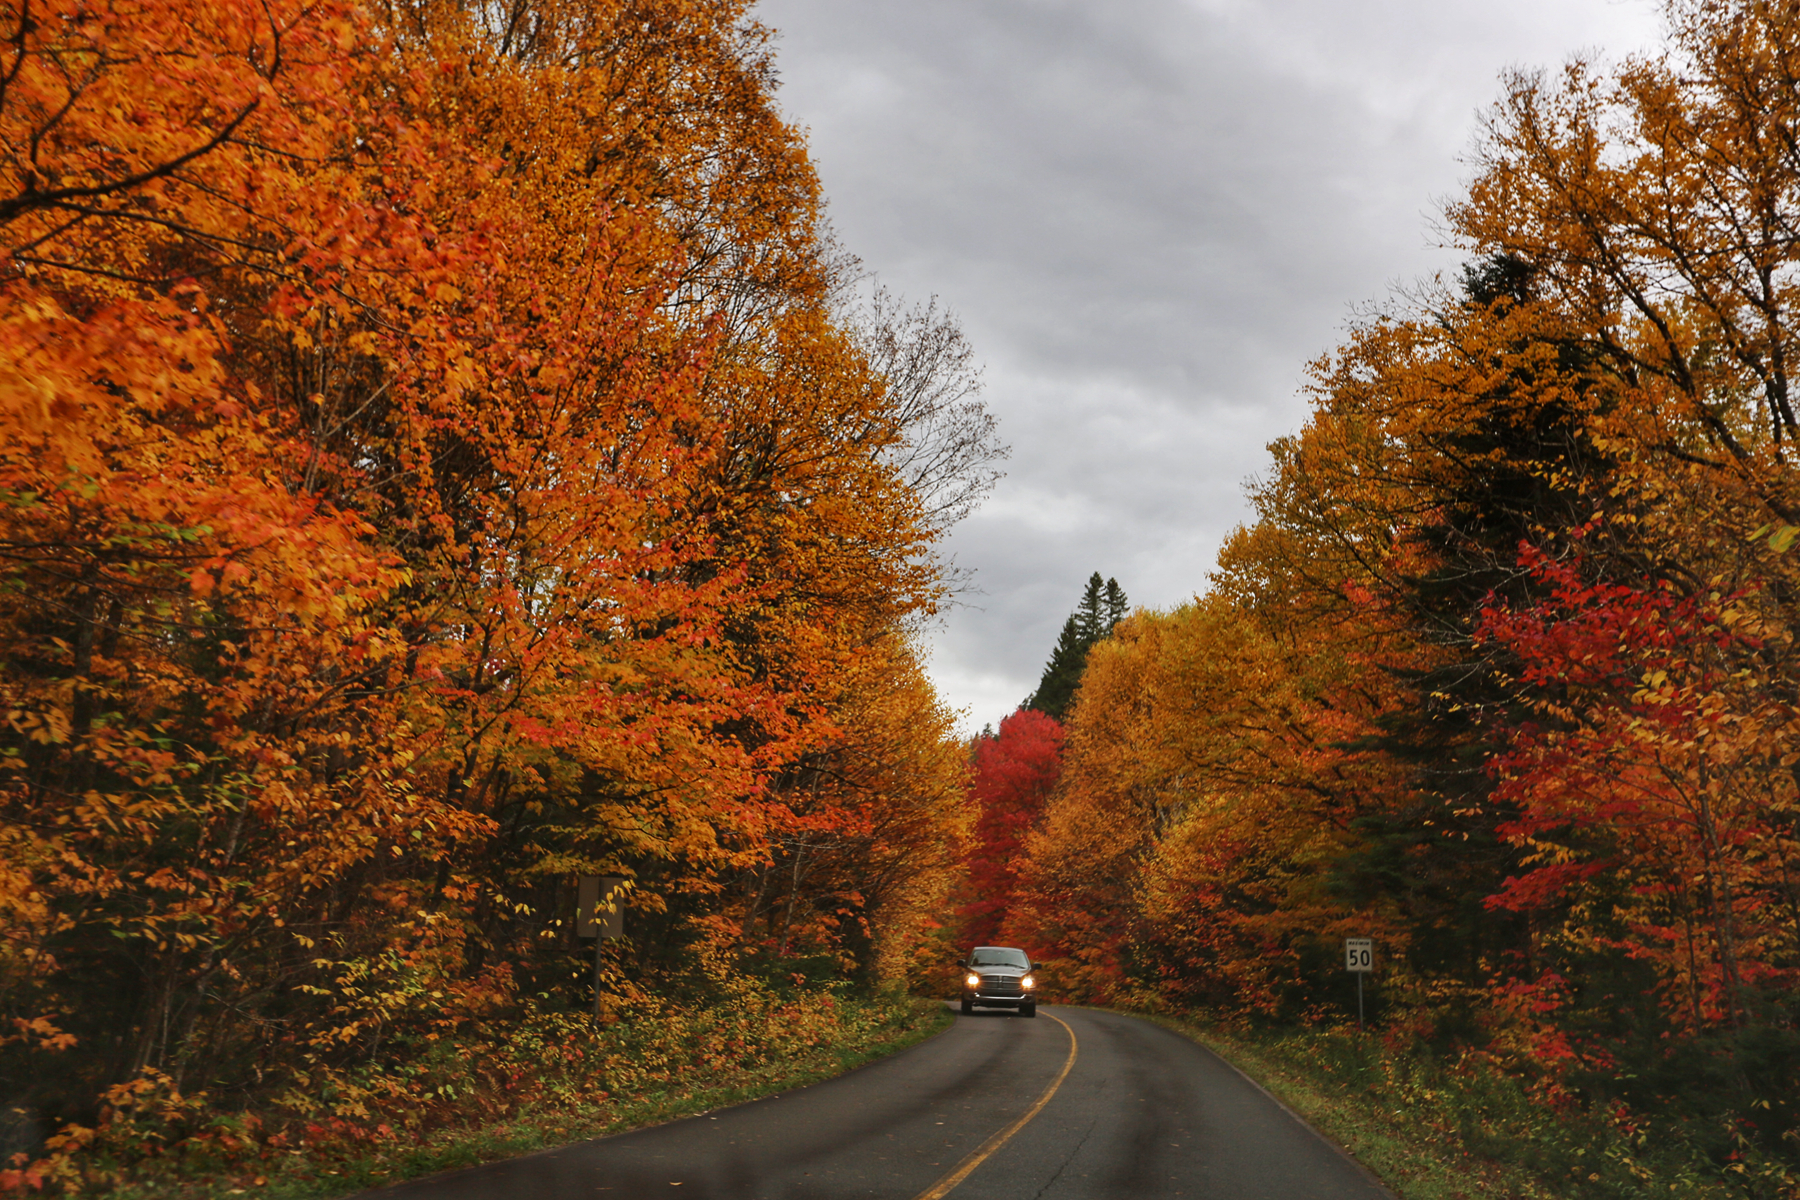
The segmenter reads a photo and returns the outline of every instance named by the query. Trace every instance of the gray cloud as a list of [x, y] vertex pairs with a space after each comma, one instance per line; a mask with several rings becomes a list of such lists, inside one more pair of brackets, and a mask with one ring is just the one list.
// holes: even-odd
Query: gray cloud
[[971, 726], [998, 720], [1029, 691], [1089, 571], [1116, 576], [1136, 602], [1165, 608], [1199, 591], [1223, 536], [1247, 515], [1241, 483], [1266, 465], [1265, 444], [1304, 421], [1304, 364], [1338, 342], [1351, 308], [1459, 260], [1433, 244], [1431, 214], [1457, 188], [1479, 109], [1497, 95], [1497, 75], [1512, 64], [1555, 64], [1582, 47], [1602, 45], [1617, 56], [1652, 43], [1657, 25], [1649, 4], [1628, 0], [1161, 0], [761, 0], [755, 15], [778, 31], [783, 108], [806, 128], [841, 240], [894, 290], [917, 300], [936, 293], [959, 315], [987, 368], [987, 399], [1015, 450], [1009, 473], [988, 505], [955, 532], [949, 548], [986, 593], [946, 617], [934, 641], [933, 678]]

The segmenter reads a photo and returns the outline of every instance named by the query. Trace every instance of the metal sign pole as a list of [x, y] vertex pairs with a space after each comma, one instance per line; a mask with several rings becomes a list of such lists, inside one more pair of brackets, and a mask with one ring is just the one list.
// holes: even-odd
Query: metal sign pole
[[1363, 972], [1355, 972], [1357, 980], [1358, 1004], [1358, 1024], [1359, 1034], [1364, 1031], [1364, 1019]]
[[602, 947], [605, 939], [624, 937], [622, 899], [625, 881], [621, 876], [578, 876], [577, 903], [577, 932], [579, 937], [595, 939], [592, 978], [594, 1016], [597, 1022], [603, 1015], [603, 966]]
[[606, 937], [595, 937], [594, 942], [594, 1020], [599, 1021], [599, 948], [607, 943]]

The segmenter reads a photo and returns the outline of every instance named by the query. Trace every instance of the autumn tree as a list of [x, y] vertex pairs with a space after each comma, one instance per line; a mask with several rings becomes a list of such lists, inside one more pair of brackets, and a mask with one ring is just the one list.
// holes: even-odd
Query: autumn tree
[[960, 910], [963, 942], [970, 945], [991, 944], [1013, 936], [1012, 908], [1024, 844], [1058, 780], [1062, 765], [1063, 729], [1054, 718], [1031, 708], [1021, 708], [1002, 720], [997, 734], [975, 739], [969, 792], [977, 808], [972, 840], [967, 851], [967, 890], [970, 897]]
[[[1385, 923], [1420, 1014], [1459, 1036], [1487, 1037], [1534, 993], [1561, 1029], [1604, 1040], [1676, 1025], [1726, 1027], [1786, 994], [1787, 934], [1759, 921], [1780, 900], [1750, 899], [1751, 861], [1785, 869], [1786, 800], [1734, 766], [1783, 745], [1793, 678], [1785, 367], [1793, 164], [1788, 159], [1794, 14], [1774, 5], [1672, 4], [1672, 50], [1604, 75], [1578, 61], [1559, 79], [1516, 75], [1488, 124], [1471, 193], [1450, 215], [1475, 263], [1459, 286], [1429, 286], [1361, 325], [1318, 371], [1314, 412], [1302, 433], [1276, 443], [1274, 471], [1253, 490], [1259, 520], [1225, 547], [1213, 594], [1241, 622], [1273, 638], [1274, 658], [1297, 683], [1289, 730], [1347, 717], [1303, 776], [1316, 796], [1334, 773], [1368, 774], [1333, 820], [1348, 822], [1300, 892], [1237, 897], [1216, 910], [1181, 895], [1232, 877], [1214, 839], [1194, 842], [1203, 870], [1170, 869], [1146, 889], [1168, 917], [1214, 911], [1244, 928], [1319, 899]], [[1112, 928], [1128, 965], [1134, 937], [1162, 954], [1180, 937], [1147, 932], [1142, 905]], [[1156, 793], [1151, 742], [1136, 730], [1106, 735], [1151, 773], [1132, 777], [1139, 795]], [[1153, 821], [1140, 819], [1124, 861], [1165, 862]], [[1088, 679], [1071, 716], [1069, 780], [1082, 770]], [[1231, 759], [1206, 762], [1185, 786], [1215, 789], [1231, 779]], [[1213, 704], [1250, 729], [1255, 706], [1229, 688]], [[1166, 648], [1152, 655], [1120, 703], [1142, 703]], [[1648, 993], [1665, 999], [1632, 1030], [1615, 1017]], [[1667, 697], [1651, 679], [1669, 654], [1686, 662]], [[1580, 686], [1610, 638], [1620, 666]], [[1733, 929], [1757, 927], [1753, 967]], [[1362, 679], [1334, 675], [1332, 658], [1362, 663]], [[1275, 833], [1251, 841], [1246, 856], [1284, 845]], [[1736, 730], [1729, 752], [1711, 720]], [[1045, 831], [1064, 821], [1053, 801]]]
[[[1336, 885], [1360, 904], [1394, 903], [1408, 924], [1409, 967], [1442, 983], [1435, 1020], [1448, 1026], [1476, 1019], [1494, 971], [1527, 951], [1527, 931], [1481, 905], [1517, 866], [1518, 852], [1499, 834], [1508, 812], [1493, 800], [1488, 763], [1508, 745], [1512, 720], [1524, 715], [1511, 684], [1517, 668], [1506, 648], [1476, 635], [1482, 613], [1497, 595], [1530, 602], [1540, 588], [1517, 563], [1520, 543], [1562, 546], [1598, 511], [1631, 506], [1613, 488], [1613, 455], [1598, 445], [1595, 420], [1617, 402], [1617, 382], [1591, 358], [1557, 310], [1538, 295], [1528, 265], [1499, 257], [1466, 270], [1460, 286], [1430, 294], [1431, 310], [1369, 322], [1317, 374], [1314, 418], [1299, 436], [1275, 444], [1277, 471], [1252, 491], [1268, 533], [1261, 545], [1282, 550], [1278, 565], [1224, 556], [1228, 573], [1257, 572], [1230, 589], [1252, 605], [1273, 570], [1291, 576], [1274, 591], [1304, 595], [1315, 620], [1386, 638], [1387, 648], [1370, 660], [1396, 698], [1355, 748], [1404, 767], [1405, 788], [1357, 818], [1361, 836], [1333, 868]], [[1634, 552], [1629, 534], [1607, 538], [1622, 560]]]
[[651, 986], [728, 941], [736, 885], [823, 830], [837, 845], [831, 877], [789, 909], [813, 942], [877, 975], [899, 972], [961, 830], [960, 762], [906, 639], [942, 591], [932, 539], [986, 487], [996, 453], [958, 331], [932, 309], [867, 325], [833, 307], [844, 265], [828, 243], [801, 137], [776, 114], [767, 34], [736, 4], [541, 2], [224, 6], [12, 4], [0, 20], [0, 191], [0, 539], [5, 755], [0, 761], [0, 994], [16, 1031], [0, 1049], [11, 1094], [52, 1121], [143, 1070], [237, 1086], [386, 1057], [533, 1003], [589, 1004], [584, 950], [573, 937], [574, 877], [601, 871], [631, 876], [634, 936], [612, 964], [622, 985]]
[[887, 454], [888, 461], [923, 504], [928, 523], [943, 529], [971, 515], [1002, 476], [998, 466], [1011, 452], [999, 439], [998, 421], [978, 398], [983, 383], [971, 347], [952, 314], [939, 306], [937, 298], [909, 308], [878, 284], [847, 316], [858, 345], [885, 386], [904, 436]]
[[[1670, 3], [1668, 50], [1607, 72], [1576, 59], [1559, 78], [1517, 73], [1488, 121], [1470, 194], [1449, 216], [1470, 246], [1528, 263], [1545, 306], [1554, 309], [1572, 344], [1608, 378], [1611, 402], [1586, 416], [1587, 436], [1618, 464], [1577, 546], [1532, 537], [1522, 564], [1552, 595], [1497, 597], [1488, 619], [1494, 643], [1521, 657], [1519, 703], [1533, 708], [1496, 770], [1503, 794], [1522, 806], [1507, 830], [1540, 864], [1555, 856], [1586, 883], [1550, 887], [1546, 866], [1520, 872], [1495, 903], [1558, 929], [1537, 969], [1563, 971], [1604, 959], [1594, 896], [1618, 897], [1614, 911], [1630, 926], [1613, 934], [1637, 970], [1657, 962], [1665, 1018], [1693, 1027], [1740, 1024], [1751, 1009], [1785, 994], [1791, 935], [1765, 930], [1748, 959], [1733, 931], [1747, 916], [1741, 875], [1748, 860], [1783, 863], [1789, 818], [1778, 778], [1738, 764], [1788, 740], [1785, 705], [1794, 694], [1792, 565], [1785, 551], [1793, 505], [1789, 443], [1794, 431], [1786, 364], [1792, 351], [1791, 285], [1796, 186], [1794, 74], [1800, 51], [1792, 5]], [[1541, 772], [1554, 746], [1570, 753], [1566, 791]], [[1721, 739], [1712, 721], [1728, 722], [1734, 734]], [[1599, 998], [1576, 991], [1576, 1010]], [[1661, 904], [1661, 918], [1631, 915]]]
[[1634, 390], [1619, 427], [1686, 465], [1736, 482], [1747, 500], [1778, 514], [1786, 511], [1782, 447], [1795, 433], [1785, 365], [1791, 357], [1792, 297], [1785, 281], [1794, 251], [1795, 185], [1800, 169], [1794, 150], [1796, 33], [1790, 4], [1675, 2], [1668, 5], [1670, 48], [1664, 55], [1635, 59], [1608, 78], [1582, 59], [1571, 60], [1559, 85], [1541, 74], [1515, 73], [1488, 120], [1468, 198], [1448, 213], [1456, 231], [1476, 248], [1509, 255], [1527, 264], [1589, 346]]
[[1678, 1105], [1720, 1162], [1790, 1153], [1795, 1052], [1794, 763], [1794, 573], [1792, 331], [1800, 10], [1795, 5], [1674, 0], [1667, 49], [1607, 71], [1579, 58], [1559, 74], [1515, 73], [1483, 129], [1469, 193], [1447, 216], [1471, 265], [1461, 280], [1424, 282], [1362, 321], [1315, 371], [1311, 415], [1251, 490], [1257, 518], [1227, 541], [1205, 597], [1170, 613], [1139, 613], [1092, 653], [1068, 717], [1064, 773], [1023, 860], [1013, 913], [1079, 995], [1332, 1020], [1344, 1011], [1322, 990], [1336, 936], [1372, 931], [1385, 949], [1382, 1021], [1460, 1053], [1474, 1047], [1562, 1098], [1635, 1114]]
[[[1144, 997], [1293, 1013], [1312, 1002], [1305, 971], [1352, 913], [1330, 886], [1330, 870], [1358, 840], [1356, 821], [1384, 804], [1395, 780], [1387, 764], [1343, 748], [1369, 733], [1393, 693], [1368, 685], [1366, 649], [1349, 655], [1333, 640], [1304, 636], [1307, 626], [1277, 612], [1240, 607], [1221, 592], [1165, 613], [1138, 612], [1094, 650], [1083, 689], [1070, 715], [1064, 772], [1020, 868], [1015, 924], [1033, 932], [1069, 992], [1101, 1001]], [[1364, 915], [1392, 929], [1379, 907]]]
[[[1483, 635], [1515, 648], [1522, 660], [1522, 682], [1544, 697], [1537, 715], [1493, 768], [1520, 809], [1503, 832], [1534, 851], [1529, 864], [1488, 902], [1494, 907], [1551, 916], [1563, 926], [1552, 958], [1577, 953], [1583, 940], [1630, 937], [1640, 957], [1661, 963], [1666, 1007], [1692, 1029], [1712, 1023], [1741, 1024], [1755, 989], [1791, 990], [1800, 959], [1793, 917], [1800, 909], [1792, 882], [1797, 848], [1789, 820], [1794, 779], [1779, 763], [1796, 724], [1789, 702], [1737, 666], [1754, 654], [1766, 628], [1747, 592], [1687, 596], [1668, 584], [1589, 583], [1579, 565], [1532, 553], [1527, 563], [1555, 592], [1533, 608], [1495, 606], [1483, 623]], [[1568, 899], [1590, 894], [1605, 896], [1619, 929], [1595, 928]]]
[[955, 882], [972, 819], [966, 788], [966, 766], [947, 711], [938, 702], [905, 636], [894, 632], [864, 656], [843, 686], [830, 740], [791, 763], [771, 785], [793, 815], [774, 836], [765, 859], [742, 877], [721, 917], [722, 940], [750, 965], [779, 974], [803, 968], [888, 983], [905, 981], [934, 955], [929, 932], [941, 928], [950, 890]]

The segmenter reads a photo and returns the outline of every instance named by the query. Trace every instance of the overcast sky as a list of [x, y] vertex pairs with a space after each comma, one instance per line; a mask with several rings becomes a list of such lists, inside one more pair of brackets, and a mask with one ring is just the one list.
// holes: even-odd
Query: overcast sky
[[959, 316], [987, 372], [985, 398], [1013, 449], [1007, 477], [948, 547], [984, 592], [944, 618], [932, 642], [932, 678], [971, 731], [1008, 714], [1031, 690], [1090, 571], [1117, 578], [1134, 604], [1167, 609], [1200, 591], [1224, 536], [1247, 516], [1243, 482], [1266, 469], [1266, 443], [1301, 426], [1305, 364], [1337, 345], [1353, 310], [1461, 260], [1436, 244], [1434, 217], [1467, 176], [1462, 160], [1508, 66], [1556, 66], [1583, 49], [1615, 58], [1655, 45], [1661, 21], [1645, 0], [942, 0], [761, 0], [754, 13], [779, 32], [780, 102], [809, 138], [839, 238], [893, 291], [913, 301], [936, 296]]

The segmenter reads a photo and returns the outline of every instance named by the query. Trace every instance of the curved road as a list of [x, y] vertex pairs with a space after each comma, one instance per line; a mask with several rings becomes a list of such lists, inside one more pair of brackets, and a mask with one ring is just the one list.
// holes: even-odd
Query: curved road
[[683, 1200], [944, 1200], [1115, 1200], [1181, 1196], [1210, 1200], [1393, 1200], [1360, 1167], [1201, 1046], [1151, 1023], [1101, 1011], [1055, 1007], [1031, 1020], [996, 1011], [958, 1017], [952, 1028], [924, 1043], [830, 1081], [705, 1115], [395, 1186], [376, 1194], [388, 1200], [604, 1200], [668, 1197]]

